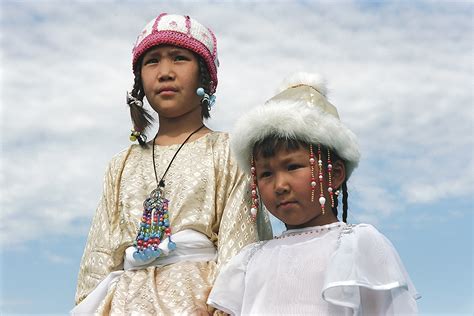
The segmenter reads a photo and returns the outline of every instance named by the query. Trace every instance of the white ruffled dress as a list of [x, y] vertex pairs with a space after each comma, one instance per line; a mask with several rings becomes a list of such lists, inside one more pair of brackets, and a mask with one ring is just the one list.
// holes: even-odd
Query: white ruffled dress
[[372, 226], [367, 224], [351, 225], [338, 222], [327, 225], [286, 231], [278, 238], [265, 242], [254, 243], [246, 247], [228, 263], [218, 276], [208, 300], [209, 304], [232, 315], [407, 315], [417, 313], [416, 299], [420, 297], [413, 285], [395, 249], [389, 240]]

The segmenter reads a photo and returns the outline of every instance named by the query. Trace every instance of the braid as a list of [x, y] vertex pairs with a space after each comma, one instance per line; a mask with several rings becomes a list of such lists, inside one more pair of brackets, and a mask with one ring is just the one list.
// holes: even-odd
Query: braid
[[345, 180], [342, 185], [342, 190], [343, 196], [342, 200], [343, 206], [343, 211], [342, 218], [343, 222], [347, 223], [347, 218], [348, 202], [348, 198], [347, 183]]
[[[206, 65], [203, 60], [202, 57], [198, 56], [199, 74], [200, 81], [201, 85], [204, 89], [207, 94], [211, 95], [210, 90], [210, 82], [211, 80], [209, 72]], [[202, 117], [206, 119], [210, 118], [210, 113], [208, 107], [209, 107], [209, 103], [208, 101], [204, 101], [202, 102], [201, 103], [201, 113]]]
[[[131, 117], [134, 127], [135, 131], [140, 132], [142, 135], [136, 138], [142, 147], [146, 147], [146, 138], [144, 134], [145, 131], [150, 125], [154, 118], [149, 114], [147, 110], [133, 102], [130, 98], [127, 102], [130, 108], [130, 113]], [[135, 75], [133, 88], [131, 92], [132, 96], [143, 102], [145, 94], [142, 87], [140, 72], [141, 72], [141, 67], [138, 67], [134, 74]]]
[[334, 207], [332, 207], [332, 211], [335, 217], [337, 218], [338, 214], [338, 196], [334, 194]]

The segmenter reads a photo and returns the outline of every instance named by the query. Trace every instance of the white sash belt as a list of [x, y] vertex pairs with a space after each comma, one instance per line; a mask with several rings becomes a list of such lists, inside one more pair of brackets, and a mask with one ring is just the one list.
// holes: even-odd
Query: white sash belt
[[114, 283], [116, 283], [125, 270], [135, 270], [144, 269], [151, 266], [155, 266], [160, 267], [183, 261], [192, 261], [196, 262], [205, 261], [215, 261], [217, 258], [217, 251], [213, 244], [206, 235], [190, 229], [178, 232], [172, 235], [172, 239], [176, 244], [176, 249], [170, 252], [168, 249], [168, 239], [163, 240], [159, 246], [163, 253], [160, 257], [146, 261], [138, 261], [133, 258], [133, 254], [136, 249], [132, 246], [127, 248], [125, 252], [124, 261], [124, 270], [122, 270], [112, 272], [103, 280], [96, 287], [83, 301], [72, 309], [70, 315], [91, 315], [96, 311], [102, 301], [106, 296], [109, 289]]

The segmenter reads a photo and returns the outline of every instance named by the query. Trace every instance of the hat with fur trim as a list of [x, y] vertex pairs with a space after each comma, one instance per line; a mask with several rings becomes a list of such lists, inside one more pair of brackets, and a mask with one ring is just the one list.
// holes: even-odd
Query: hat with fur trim
[[162, 13], [149, 22], [138, 36], [132, 52], [133, 56], [132, 65], [135, 72], [138, 59], [150, 48], [162, 44], [173, 45], [189, 49], [203, 58], [209, 71], [211, 78], [211, 95], [215, 92], [218, 83], [217, 74], [217, 68], [219, 64], [217, 53], [217, 41], [215, 35], [211, 30], [188, 16]]
[[236, 124], [231, 142], [231, 147], [241, 167], [250, 173], [251, 158], [255, 144], [270, 136], [299, 140], [311, 144], [320, 144], [336, 152], [345, 162], [347, 180], [358, 164], [360, 156], [356, 135], [340, 121], [336, 107], [329, 102], [326, 96], [327, 92], [325, 82], [322, 77], [316, 74], [302, 73], [296, 73], [285, 80], [278, 94], [271, 98], [262, 106], [257, 107], [254, 111], [242, 117]]

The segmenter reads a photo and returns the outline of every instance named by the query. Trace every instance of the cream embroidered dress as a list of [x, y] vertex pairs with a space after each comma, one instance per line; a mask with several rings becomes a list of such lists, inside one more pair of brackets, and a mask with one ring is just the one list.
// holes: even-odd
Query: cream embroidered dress
[[[107, 169], [104, 182], [103, 194], [92, 223], [80, 268], [76, 296], [76, 303], [82, 302], [101, 282], [103, 297], [98, 304], [97, 314], [146, 315], [159, 315], [190, 314], [196, 306], [204, 306], [219, 266], [227, 261], [246, 245], [257, 240], [257, 229], [248, 212], [249, 198], [247, 177], [240, 170], [230, 156], [227, 133], [211, 132], [200, 138], [184, 145], [173, 162], [165, 178], [165, 196], [169, 201], [170, 222], [173, 236], [190, 231], [198, 235], [204, 236], [217, 251], [217, 261], [183, 260], [170, 264], [133, 269], [124, 268], [125, 250], [132, 245], [135, 239], [143, 211], [143, 202], [156, 187], [151, 154], [151, 147], [144, 149], [137, 145], [133, 145], [113, 158]], [[180, 145], [155, 146], [155, 157], [158, 179], [162, 175]], [[115, 276], [114, 282], [102, 282], [102, 280]], [[180, 248], [180, 243], [176, 240], [177, 252]], [[265, 228], [269, 227], [267, 220]]]

